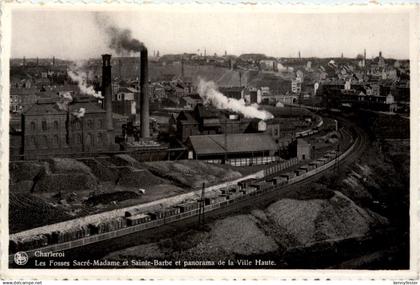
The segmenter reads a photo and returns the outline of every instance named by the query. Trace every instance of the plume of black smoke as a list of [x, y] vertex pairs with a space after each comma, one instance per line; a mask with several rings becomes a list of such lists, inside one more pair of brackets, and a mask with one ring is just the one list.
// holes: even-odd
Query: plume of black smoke
[[102, 30], [106, 33], [108, 42], [108, 47], [114, 50], [117, 54], [121, 54], [133, 52], [138, 52], [144, 49], [144, 44], [138, 40], [132, 37], [132, 32], [128, 29], [123, 29], [116, 26], [113, 22], [111, 18], [103, 15], [96, 14], [95, 18], [98, 25]]
[[106, 31], [110, 38], [110, 40], [109, 47], [114, 50], [119, 54], [125, 51], [129, 52], [133, 51], [136, 52], [141, 51], [144, 47], [143, 43], [136, 39], [132, 38], [131, 31], [128, 29], [121, 29], [113, 26], [109, 26]]

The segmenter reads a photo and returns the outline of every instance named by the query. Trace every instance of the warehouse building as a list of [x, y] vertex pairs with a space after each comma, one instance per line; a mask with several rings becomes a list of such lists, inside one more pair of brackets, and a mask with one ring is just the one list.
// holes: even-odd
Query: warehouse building
[[278, 154], [277, 156], [278, 147], [270, 135], [260, 133], [253, 133], [249, 134], [227, 134], [190, 136], [187, 143], [189, 149], [188, 158], [202, 160], [211, 163], [229, 164], [235, 166], [243, 166], [267, 164], [278, 160]]

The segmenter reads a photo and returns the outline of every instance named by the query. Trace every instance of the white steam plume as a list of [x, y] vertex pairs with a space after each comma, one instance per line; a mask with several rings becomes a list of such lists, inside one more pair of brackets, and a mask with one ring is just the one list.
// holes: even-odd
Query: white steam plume
[[99, 93], [101, 92], [96, 92], [93, 87], [94, 86], [88, 86], [87, 83], [88, 74], [85, 72], [81, 70], [76, 66], [70, 66], [70, 70], [67, 71], [69, 77], [75, 82], [77, 82], [79, 88], [81, 93], [84, 94], [96, 97], [101, 99], [104, 97]]
[[61, 94], [60, 93], [59, 99], [56, 103], [59, 109], [64, 111], [68, 111], [68, 104], [73, 101], [73, 98], [70, 92], [65, 92]]
[[81, 118], [85, 115], [86, 111], [86, 109], [85, 108], [81, 108], [77, 111], [75, 111], [71, 114], [74, 116], [80, 119]]
[[205, 103], [209, 103], [215, 107], [219, 109], [227, 109], [232, 111], [241, 113], [247, 118], [257, 118], [263, 120], [273, 119], [271, 118], [275, 117], [270, 113], [264, 110], [258, 110], [258, 105], [254, 104], [255, 105], [246, 106], [243, 99], [237, 100], [239, 99], [229, 98], [217, 90], [217, 85], [212, 81], [207, 81], [200, 79], [198, 87], [198, 92], [201, 98], [203, 98]]

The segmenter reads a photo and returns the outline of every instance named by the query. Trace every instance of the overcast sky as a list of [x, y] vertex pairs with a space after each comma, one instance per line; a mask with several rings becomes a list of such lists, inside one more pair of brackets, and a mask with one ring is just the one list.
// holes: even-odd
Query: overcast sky
[[[132, 29], [134, 36], [145, 43], [151, 54], [155, 50], [159, 50], [161, 55], [167, 53], [196, 52], [206, 49], [208, 55], [214, 53], [223, 54], [225, 50], [230, 54], [253, 53], [262, 53], [273, 56], [297, 56], [299, 49], [303, 57], [315, 56], [322, 57], [331, 57], [340, 56], [343, 51], [344, 56], [354, 57], [366, 47], [368, 57], [375, 56], [382, 50], [384, 57], [409, 58], [409, 18], [407, 14], [364, 13], [360, 14], [284, 14], [271, 12], [255, 13], [250, 10], [229, 12], [214, 11], [210, 13], [208, 9], [194, 12], [186, 10], [177, 13], [153, 10], [145, 11], [107, 13], [119, 27]], [[12, 14], [12, 36], [11, 53], [12, 57], [53, 57], [75, 59], [98, 57], [103, 53], [111, 51], [107, 48], [106, 36], [98, 26], [93, 12], [67, 11], [33, 11], [15, 10]]]

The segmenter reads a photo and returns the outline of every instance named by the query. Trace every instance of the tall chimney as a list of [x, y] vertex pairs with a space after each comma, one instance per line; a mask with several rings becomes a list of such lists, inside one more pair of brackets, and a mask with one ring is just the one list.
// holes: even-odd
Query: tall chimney
[[105, 54], [101, 56], [103, 60], [102, 73], [102, 95], [104, 98], [104, 105], [106, 112], [106, 120], [105, 124], [106, 128], [109, 132], [113, 130], [112, 109], [112, 95], [111, 72], [111, 55], [109, 54]]
[[182, 55], [181, 60], [181, 77], [183, 80], [184, 76], [184, 59]]
[[149, 125], [149, 105], [148, 82], [148, 52], [146, 47], [143, 47], [140, 53], [140, 94], [139, 98], [138, 103], [140, 110], [140, 118], [141, 138], [147, 138], [150, 136]]
[[120, 58], [118, 62], [119, 66], [119, 79], [121, 82], [122, 78], [122, 61]]

